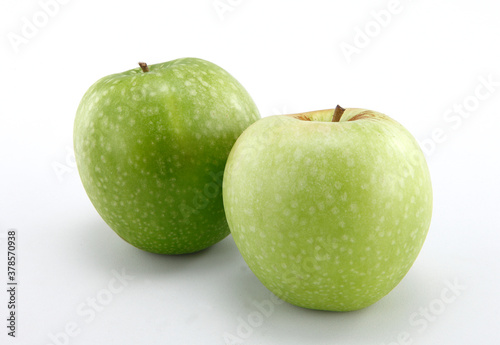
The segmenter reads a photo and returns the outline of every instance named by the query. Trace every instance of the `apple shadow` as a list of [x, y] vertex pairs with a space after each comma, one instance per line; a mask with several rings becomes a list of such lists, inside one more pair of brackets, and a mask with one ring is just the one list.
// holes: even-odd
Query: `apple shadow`
[[95, 219], [79, 226], [80, 235], [76, 239], [74, 244], [75, 250], [75, 255], [79, 255], [81, 260], [85, 260], [86, 265], [93, 265], [96, 270], [125, 269], [133, 274], [139, 279], [163, 278], [167, 276], [174, 277], [179, 274], [184, 274], [193, 267], [205, 270], [217, 269], [231, 261], [234, 257], [235, 248], [227, 238], [210, 247], [195, 253], [178, 255], [168, 255], [151, 253], [137, 248], [128, 243], [117, 235], [102, 219]]
[[[410, 315], [415, 312], [415, 302], [418, 298], [419, 293], [417, 287], [422, 284], [423, 279], [422, 272], [415, 271], [408, 274], [399, 285], [383, 298], [371, 306], [356, 311], [338, 312], [315, 310], [298, 307], [283, 301], [273, 302], [273, 307], [269, 307], [269, 301], [277, 301], [276, 297], [250, 272], [243, 274], [236, 274], [233, 278], [233, 288], [228, 293], [237, 295], [246, 302], [240, 304], [238, 310], [231, 310], [232, 314], [237, 315], [250, 324], [251, 315], [261, 313], [263, 321], [261, 326], [252, 328], [251, 334], [245, 341], [249, 343], [256, 342], [263, 338], [270, 343], [296, 343], [299, 338], [305, 343], [320, 344], [353, 343], [389, 343], [396, 340], [398, 335], [403, 332], [411, 331], [409, 320]], [[268, 315], [263, 315], [263, 309], [259, 309], [258, 304], [267, 308]], [[232, 330], [237, 332], [237, 327]]]
[[[262, 323], [254, 328], [248, 338], [241, 338], [246, 343], [259, 343], [263, 338], [269, 343], [293, 343], [300, 339], [305, 343], [331, 344], [336, 343], [391, 343], [400, 333], [411, 329], [408, 319], [417, 309], [419, 300], [426, 300], [429, 296], [423, 296], [419, 289], [425, 279], [425, 270], [414, 267], [397, 287], [386, 296], [373, 305], [358, 311], [342, 312], [319, 311], [301, 308], [277, 299], [258, 279], [248, 267], [241, 256], [231, 236], [212, 246], [197, 253], [180, 255], [164, 255], [149, 253], [136, 248], [123, 240], [101, 219], [94, 219], [78, 226], [79, 236], [73, 237], [74, 254], [79, 262], [83, 262], [95, 271], [108, 274], [111, 269], [119, 270], [124, 267], [126, 272], [135, 276], [135, 281], [161, 286], [169, 282], [191, 280], [194, 284], [203, 286], [202, 291], [209, 293], [199, 295], [200, 302], [213, 306], [223, 313], [232, 326], [228, 326], [227, 332], [238, 336], [238, 320], [248, 321], [251, 316], [262, 311], [258, 306], [274, 300], [271, 313], [262, 317]], [[158, 295], [160, 299], [168, 295], [166, 290]]]

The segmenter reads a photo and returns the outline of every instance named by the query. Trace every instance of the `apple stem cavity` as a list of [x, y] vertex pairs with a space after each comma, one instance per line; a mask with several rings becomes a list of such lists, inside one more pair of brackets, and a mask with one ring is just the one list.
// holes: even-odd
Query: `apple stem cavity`
[[337, 105], [334, 112], [332, 119], [332, 122], [339, 122], [345, 110], [345, 109], [338, 105]]
[[144, 73], [148, 72], [150, 71], [148, 66], [147, 63], [143, 62], [139, 62], [139, 65]]

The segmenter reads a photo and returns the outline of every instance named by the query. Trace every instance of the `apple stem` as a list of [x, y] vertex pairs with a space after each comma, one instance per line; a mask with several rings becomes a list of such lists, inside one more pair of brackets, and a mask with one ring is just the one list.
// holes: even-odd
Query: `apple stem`
[[148, 72], [150, 71], [148, 66], [147, 63], [143, 62], [139, 62], [139, 66], [140, 66], [143, 72]]
[[339, 122], [345, 110], [345, 109], [338, 105], [337, 105], [334, 112], [332, 119], [332, 122]]

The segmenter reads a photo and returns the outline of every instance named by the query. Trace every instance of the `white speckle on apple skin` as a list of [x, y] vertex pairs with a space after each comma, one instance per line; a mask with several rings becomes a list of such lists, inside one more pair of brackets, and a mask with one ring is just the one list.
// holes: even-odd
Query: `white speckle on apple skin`
[[[103, 78], [97, 82], [87, 91], [78, 109], [74, 129], [75, 154], [80, 175], [87, 194], [101, 216], [118, 235], [138, 248], [155, 253], [179, 254], [199, 251], [217, 242], [229, 234], [223, 208], [221, 179], [226, 160], [232, 145], [243, 130], [260, 117], [257, 108], [244, 88], [231, 76], [216, 65], [197, 59], [187, 58], [150, 66], [150, 72], [144, 73], [137, 69]], [[227, 79], [225, 87], [218, 83], [217, 78]], [[109, 90], [110, 83], [115, 87]], [[217, 99], [211, 97], [216, 93]]]
[[[227, 218], [235, 241], [244, 259], [263, 284], [279, 297], [293, 304], [308, 308], [339, 311], [360, 309], [374, 303], [394, 288], [408, 271], [421, 248], [429, 227], [432, 210], [432, 190], [425, 160], [415, 140], [402, 126], [389, 119], [387, 126], [357, 121], [341, 124], [302, 121], [284, 116], [274, 116], [260, 120], [248, 128], [234, 145], [227, 163], [224, 178], [224, 201]], [[345, 131], [343, 126], [352, 126], [357, 130]], [[307, 163], [311, 158], [316, 163], [312, 166]], [[249, 227], [256, 228], [255, 232], [246, 231]], [[292, 216], [287, 215], [286, 210], [292, 210]], [[276, 202], [275, 195], [279, 195], [280, 202]]]

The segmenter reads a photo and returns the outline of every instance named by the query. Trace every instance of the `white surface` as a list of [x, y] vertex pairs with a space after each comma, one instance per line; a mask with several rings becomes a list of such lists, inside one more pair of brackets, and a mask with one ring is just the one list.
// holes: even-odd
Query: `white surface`
[[[0, 344], [59, 344], [50, 337], [56, 334], [60, 344], [224, 344], [224, 336], [232, 335], [249, 344], [499, 344], [500, 238], [500, 153], [500, 85], [493, 86], [469, 115], [459, 123], [456, 114], [446, 115], [448, 109], [464, 102], [472, 102], [481, 77], [500, 82], [499, 3], [491, 0], [401, 1], [397, 12], [377, 35], [372, 12], [390, 9], [389, 1], [256, 1], [220, 0], [232, 8], [221, 17], [213, 7], [214, 1], [69, 1], [45, 19], [47, 23], [21, 45], [17, 53], [8, 38], [11, 33], [20, 34], [25, 18], [31, 21], [43, 9], [38, 1], [0, 0], [2, 76], [0, 80], [0, 229], [3, 235], [8, 228], [18, 229], [19, 289], [18, 338], [10, 339], [4, 326], [0, 327]], [[183, 257], [158, 256], [142, 252], [125, 243], [100, 219], [83, 190], [71, 156], [73, 118], [78, 104], [86, 89], [100, 77], [133, 68], [140, 59], [152, 64], [187, 56], [201, 57], [224, 67], [247, 88], [264, 116], [334, 107], [338, 103], [345, 107], [361, 107], [381, 111], [401, 122], [422, 142], [434, 135], [438, 139], [433, 152], [427, 140], [428, 160], [433, 180], [435, 207], [431, 228], [423, 250], [408, 275], [390, 294], [371, 307], [352, 313], [333, 313], [305, 310], [286, 304], [273, 305], [264, 316], [254, 302], [270, 305], [271, 294], [246, 267], [231, 237], [201, 253]], [[340, 49], [342, 42], [352, 44], [358, 28], [364, 30], [366, 25], [373, 30], [369, 43], [348, 61]], [[7, 319], [5, 239], [1, 239], [0, 266], [0, 319]], [[107, 304], [93, 316], [89, 304], [96, 297]], [[114, 276], [123, 270], [135, 279], [126, 280], [122, 289]], [[61, 333], [76, 326], [76, 336], [66, 339]], [[59, 177], [53, 167], [67, 167]], [[459, 284], [458, 291], [449, 290], [448, 284]], [[241, 324], [249, 320], [255, 324], [246, 329]]]

